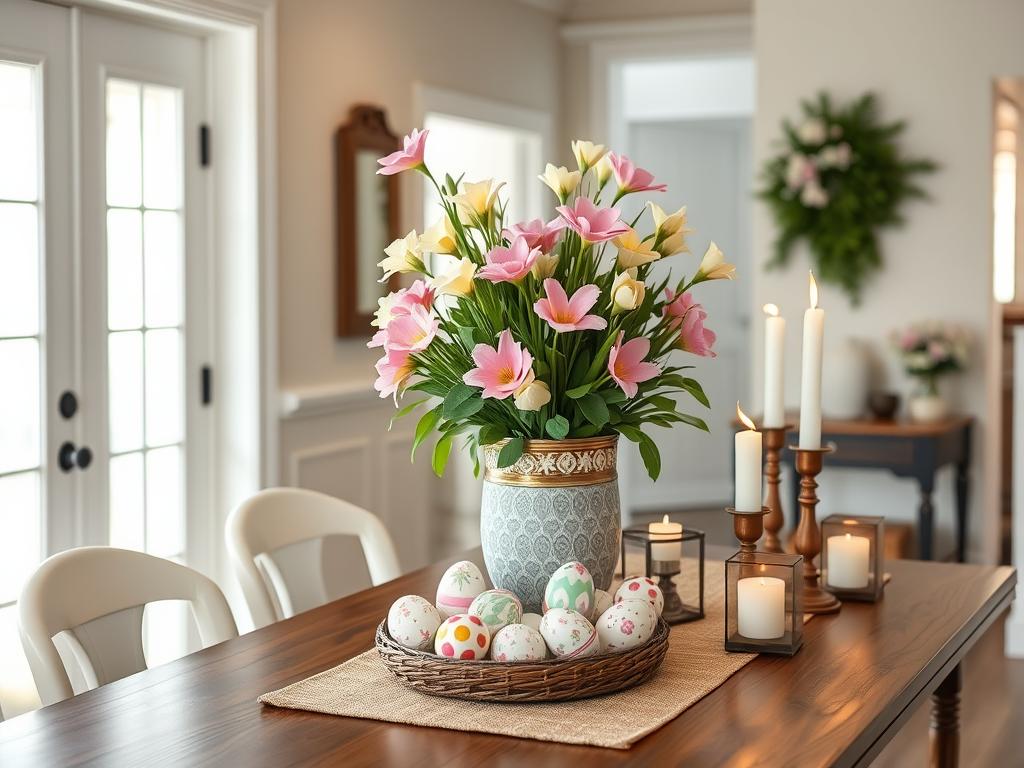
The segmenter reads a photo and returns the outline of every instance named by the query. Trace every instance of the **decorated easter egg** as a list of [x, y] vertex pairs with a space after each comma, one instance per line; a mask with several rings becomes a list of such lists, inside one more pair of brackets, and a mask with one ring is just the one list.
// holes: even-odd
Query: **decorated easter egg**
[[653, 607], [646, 600], [630, 598], [616, 603], [604, 611], [596, 621], [596, 626], [601, 652], [620, 652], [639, 647], [647, 642], [653, 634], [658, 620]]
[[590, 619], [595, 620], [609, 607], [614, 603], [612, 595], [604, 590], [599, 589], [595, 589], [594, 605]]
[[563, 658], [580, 658], [592, 655], [600, 651], [596, 631], [591, 623], [579, 612], [562, 608], [552, 608], [544, 614], [541, 623], [540, 632], [547, 646], [554, 655]]
[[463, 613], [453, 615], [446, 619], [437, 630], [434, 641], [434, 652], [443, 657], [467, 660], [486, 659], [490, 644], [490, 635], [487, 627], [479, 617]]
[[614, 602], [619, 602], [626, 599], [635, 598], [647, 600], [655, 610], [658, 617], [662, 615], [664, 604], [664, 598], [661, 590], [653, 580], [645, 576], [641, 576], [628, 579], [623, 582], [615, 593]]
[[521, 623], [512, 623], [499, 630], [492, 638], [490, 654], [493, 660], [501, 662], [532, 661], [543, 660], [547, 655], [547, 648], [544, 640], [539, 631]]
[[440, 613], [444, 617], [467, 612], [474, 599], [487, 588], [478, 566], [469, 561], [461, 561], [454, 564], [447, 569], [439, 583], [436, 595], [435, 604]]
[[539, 632], [540, 630], [540, 625], [542, 618], [541, 614], [532, 613], [524, 613], [521, 618], [521, 623], [533, 628]]
[[391, 637], [402, 646], [416, 650], [429, 650], [432, 646], [435, 632], [443, 619], [436, 607], [423, 597], [416, 595], [406, 595], [395, 601], [390, 608], [387, 619], [387, 628]]
[[480, 617], [488, 627], [492, 636], [506, 625], [520, 623], [522, 616], [522, 604], [516, 595], [508, 590], [498, 589], [492, 589], [480, 593], [470, 605], [468, 613]]
[[591, 615], [594, 603], [594, 584], [590, 571], [580, 562], [571, 562], [559, 567], [551, 576], [545, 589], [544, 607], [545, 611], [555, 608], [574, 610], [586, 617]]

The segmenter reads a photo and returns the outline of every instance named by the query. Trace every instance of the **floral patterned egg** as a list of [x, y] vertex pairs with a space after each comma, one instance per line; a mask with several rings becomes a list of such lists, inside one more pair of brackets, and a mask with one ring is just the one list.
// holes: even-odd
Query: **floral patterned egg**
[[491, 589], [483, 592], [474, 599], [469, 608], [468, 614], [480, 617], [488, 627], [492, 636], [506, 625], [519, 623], [522, 618], [522, 604], [516, 595], [510, 591], [501, 589]]
[[547, 655], [547, 648], [544, 640], [539, 631], [522, 623], [513, 623], [502, 628], [492, 638], [490, 654], [493, 660], [501, 662], [532, 661], [543, 660]]
[[432, 646], [435, 632], [443, 620], [436, 607], [423, 597], [416, 595], [406, 595], [395, 601], [390, 608], [387, 619], [387, 628], [391, 637], [402, 646], [416, 650], [429, 650]]
[[467, 660], [486, 659], [490, 644], [490, 634], [487, 627], [479, 617], [463, 613], [454, 615], [446, 619], [438, 629], [434, 641], [434, 650], [439, 656]]
[[460, 561], [449, 567], [445, 572], [438, 586], [435, 602], [437, 608], [443, 617], [466, 612], [476, 597], [486, 589], [483, 577], [478, 567], [470, 561]]
[[540, 625], [542, 618], [541, 614], [531, 613], [524, 613], [521, 618], [521, 623], [531, 627], [539, 632], [540, 630]]
[[605, 591], [600, 589], [595, 589], [594, 606], [590, 619], [594, 621], [608, 608], [614, 603], [612, 595]]
[[623, 582], [615, 593], [614, 602], [617, 603], [626, 599], [637, 598], [647, 600], [655, 610], [658, 618], [662, 615], [664, 604], [664, 598], [661, 590], [653, 580], [645, 576], [629, 578]]
[[640, 599], [627, 599], [616, 603], [602, 613], [596, 622], [596, 626], [601, 652], [619, 652], [639, 647], [648, 641], [653, 634], [658, 620], [653, 608], [647, 601]]
[[555, 608], [572, 609], [586, 617], [592, 614], [594, 602], [594, 584], [590, 572], [581, 562], [570, 562], [558, 568], [551, 576], [546, 587], [543, 607], [545, 611]]
[[580, 658], [596, 654], [600, 650], [596, 632], [593, 625], [579, 612], [562, 608], [550, 608], [542, 618], [540, 632], [550, 651], [556, 656], [564, 658]]

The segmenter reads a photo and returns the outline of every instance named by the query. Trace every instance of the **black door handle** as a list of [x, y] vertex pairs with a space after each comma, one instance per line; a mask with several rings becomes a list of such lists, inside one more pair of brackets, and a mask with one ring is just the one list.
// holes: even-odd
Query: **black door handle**
[[87, 469], [93, 458], [91, 449], [86, 446], [77, 449], [72, 442], [68, 441], [61, 445], [58, 454], [58, 464], [62, 471], [69, 472], [73, 470], [76, 466], [83, 470]]

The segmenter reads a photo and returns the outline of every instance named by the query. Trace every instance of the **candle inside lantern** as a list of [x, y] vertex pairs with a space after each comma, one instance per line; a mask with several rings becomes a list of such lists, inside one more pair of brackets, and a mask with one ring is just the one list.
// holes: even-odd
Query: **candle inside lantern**
[[762, 427], [767, 428], [779, 428], [785, 425], [784, 400], [784, 360], [785, 318], [779, 316], [778, 307], [774, 304], [765, 304], [763, 308], [766, 315], [765, 324], [764, 379], [764, 414]]
[[[684, 529], [681, 524], [669, 521], [667, 513], [661, 522], [653, 522], [648, 524], [648, 531], [653, 541], [671, 537], [678, 537]], [[681, 541], [663, 543], [652, 543], [651, 550], [651, 558], [655, 561], [678, 561], [681, 557]]]
[[821, 401], [822, 355], [824, 320], [824, 311], [817, 307], [817, 287], [812, 273], [809, 273], [809, 290], [810, 308], [805, 311], [803, 329], [799, 445], [801, 449], [821, 449]]
[[827, 582], [829, 586], [846, 589], [863, 589], [869, 584], [869, 557], [870, 543], [868, 538], [848, 534], [831, 536], [827, 540]]
[[747, 429], [737, 433], [735, 437], [735, 492], [734, 509], [739, 512], [759, 512], [762, 508], [762, 436], [748, 416], [742, 410], [737, 402], [737, 416]]
[[740, 579], [737, 583], [737, 632], [747, 638], [764, 640], [782, 638], [785, 633], [785, 582], [781, 578], [763, 576]]

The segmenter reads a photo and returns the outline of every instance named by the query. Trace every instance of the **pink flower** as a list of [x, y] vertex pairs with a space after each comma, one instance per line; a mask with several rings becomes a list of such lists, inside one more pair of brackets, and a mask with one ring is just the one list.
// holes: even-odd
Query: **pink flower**
[[669, 323], [670, 327], [680, 329], [680, 335], [677, 344], [680, 349], [700, 356], [715, 357], [712, 347], [716, 340], [716, 333], [703, 327], [707, 314], [700, 304], [694, 302], [690, 293], [684, 293], [676, 297], [670, 288], [665, 290], [666, 304], [663, 309], [663, 316], [667, 315], [672, 317]]
[[410, 352], [402, 350], [387, 350], [384, 355], [375, 365], [378, 375], [373, 387], [380, 393], [381, 398], [397, 395], [398, 391], [414, 371], [414, 364]]
[[482, 396], [504, 399], [512, 395], [525, 383], [532, 373], [532, 356], [528, 350], [523, 349], [520, 343], [514, 341], [511, 332], [506, 329], [500, 334], [497, 349], [485, 344], [477, 344], [471, 354], [477, 367], [469, 371], [462, 378], [466, 384], [483, 388]]
[[597, 208], [591, 200], [585, 197], [577, 197], [572, 208], [563, 205], [556, 208], [569, 227], [588, 243], [605, 242], [621, 235], [628, 231], [629, 227], [619, 220], [620, 211], [616, 208]]
[[382, 167], [377, 170], [378, 175], [393, 175], [406, 170], [424, 167], [424, 160], [425, 142], [429, 131], [414, 129], [403, 141], [403, 149], [396, 151], [377, 161]]
[[653, 174], [643, 169], [636, 167], [634, 163], [624, 156], [612, 152], [607, 155], [611, 165], [621, 194], [645, 191], [656, 191], [663, 192], [667, 190], [667, 184], [652, 184], [654, 179]]
[[478, 271], [477, 276], [496, 283], [501, 282], [516, 282], [522, 279], [529, 273], [541, 252], [538, 248], [530, 248], [525, 237], [515, 237], [510, 247], [495, 246], [485, 255], [486, 265]]
[[540, 218], [515, 224], [503, 230], [502, 235], [511, 241], [519, 237], [525, 238], [528, 246], [532, 249], [537, 247], [543, 253], [551, 253], [554, 248], [561, 231], [567, 225], [563, 219], [558, 218], [546, 223]]
[[557, 332], [567, 332], [579, 330], [604, 330], [607, 326], [607, 320], [596, 315], [586, 313], [596, 304], [601, 290], [594, 284], [584, 285], [575, 291], [571, 299], [567, 295], [564, 289], [557, 280], [549, 278], [544, 280], [543, 285], [547, 298], [539, 299], [534, 306], [535, 312]]
[[616, 342], [609, 351], [608, 370], [612, 378], [630, 399], [638, 393], [638, 383], [646, 381], [660, 374], [661, 370], [657, 364], [643, 361], [650, 350], [650, 340], [643, 337], [634, 338], [623, 344], [624, 331], [620, 331]]
[[405, 308], [418, 305], [428, 310], [432, 308], [435, 295], [434, 289], [421, 279], [417, 279], [408, 289], [399, 290], [396, 302], [395, 309]]
[[367, 346], [370, 347], [383, 346], [388, 350], [414, 352], [424, 350], [435, 337], [439, 328], [439, 320], [420, 305], [414, 304], [401, 314], [396, 314], [387, 326], [376, 333]]

